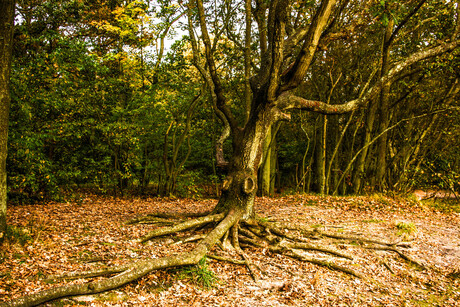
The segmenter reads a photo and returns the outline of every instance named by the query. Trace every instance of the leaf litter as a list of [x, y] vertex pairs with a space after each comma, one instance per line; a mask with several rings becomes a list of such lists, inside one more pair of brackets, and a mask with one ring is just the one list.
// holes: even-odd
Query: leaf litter
[[[264, 248], [250, 248], [246, 250], [261, 273], [261, 279], [256, 283], [245, 266], [207, 258], [207, 267], [217, 277], [217, 282], [209, 288], [196, 283], [193, 278], [184, 278], [180, 267], [156, 271], [118, 289], [102, 294], [61, 299], [58, 306], [86, 305], [91, 306], [403, 306], [460, 306], [460, 214], [439, 212], [417, 201], [402, 198], [372, 197], [332, 197], [309, 195], [294, 195], [281, 197], [256, 199], [257, 216], [270, 221], [283, 221], [302, 224], [332, 233], [374, 238], [391, 242], [404, 242], [406, 253], [423, 264], [428, 269], [422, 270], [404, 261], [396, 254], [389, 251], [369, 250], [343, 241], [334, 247], [355, 257], [353, 267], [366, 277], [359, 279], [340, 272], [272, 253]], [[104, 197], [88, 194], [78, 203], [69, 202], [65, 203], [51, 202], [43, 204], [8, 207], [8, 224], [29, 238], [21, 243], [9, 239], [0, 251], [0, 303], [30, 293], [71, 282], [84, 284], [88, 279], [63, 280], [56, 278], [70, 272], [82, 272], [105, 268], [147, 258], [157, 258], [191, 249], [194, 243], [175, 243], [183, 240], [183, 234], [166, 236], [141, 244], [137, 240], [157, 226], [150, 224], [125, 224], [129, 219], [153, 213], [204, 213], [217, 203], [214, 199], [196, 200], [190, 199], [126, 198]], [[211, 252], [217, 255], [222, 252], [216, 245]], [[54, 306], [53, 302], [44, 305]]]

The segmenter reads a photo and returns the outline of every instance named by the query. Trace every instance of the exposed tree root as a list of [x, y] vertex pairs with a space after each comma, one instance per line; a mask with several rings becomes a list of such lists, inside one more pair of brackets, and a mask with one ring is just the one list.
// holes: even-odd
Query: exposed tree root
[[210, 214], [210, 211], [199, 213], [157, 213], [139, 216], [127, 221], [125, 224], [129, 225], [134, 224], [140, 223], [138, 224], [161, 223], [174, 223], [173, 219], [174, 220], [178, 220], [188, 218], [193, 218], [206, 216]]
[[202, 226], [212, 222], [219, 222], [225, 217], [225, 213], [220, 214], [210, 215], [190, 220], [188, 220], [174, 226], [156, 229], [143, 237], [139, 241], [143, 243], [155, 237], [163, 236], [164, 235], [171, 234], [183, 231], [196, 227]]
[[234, 264], [241, 265], [246, 265], [246, 261], [242, 260], [240, 260], [224, 257], [211, 254], [208, 254], [207, 257], [215, 260], [227, 262]]
[[395, 273], [389, 264], [385, 259], [382, 259], [381, 262], [384, 266], [391, 274], [395, 274]]
[[106, 268], [97, 270], [80, 272], [69, 272], [65, 274], [59, 275], [50, 276], [46, 277], [46, 280], [50, 281], [63, 280], [71, 280], [85, 278], [89, 278], [112, 275], [123, 272], [127, 270], [131, 267], [131, 264], [127, 264], [129, 265], [124, 265]]
[[[94, 281], [82, 284], [72, 284], [46, 290], [29, 295], [24, 296], [14, 300], [0, 304], [0, 307], [25, 306], [35, 306], [45, 302], [64, 297], [80, 295], [94, 294], [117, 288], [132, 281], [144, 276], [154, 270], [180, 266], [197, 264], [201, 258], [203, 258], [213, 246], [229, 229], [233, 224], [241, 218], [242, 213], [234, 211], [230, 211], [227, 215], [221, 214], [211, 216], [211, 221], [218, 219], [222, 220], [192, 251], [186, 252], [176, 255], [155, 259], [140, 260], [128, 266], [124, 267], [125, 270], [116, 275], [106, 279]], [[225, 219], [220, 218], [225, 216]]]
[[328, 232], [322, 231], [317, 228], [312, 229], [306, 225], [294, 224], [290, 223], [270, 222], [263, 222], [260, 224], [273, 230], [284, 231], [291, 230], [298, 231], [310, 239], [320, 239], [321, 237], [325, 237], [342, 240], [349, 241], [354, 241], [358, 243], [372, 243], [380, 245], [388, 246], [392, 246], [402, 244], [399, 242], [392, 243], [379, 240], [361, 237], [355, 236], [349, 236], [341, 234], [330, 233]]
[[363, 276], [355, 271], [349, 268], [336, 264], [331, 261], [326, 261], [309, 257], [307, 257], [303, 255], [296, 250], [295, 249], [291, 249], [287, 255], [300, 260], [308, 262], [325, 267], [351, 275], [359, 278], [363, 278]]
[[153, 224], [170, 225], [176, 223], [176, 221], [171, 218], [165, 218], [147, 215], [148, 216], [143, 216], [134, 218], [130, 220], [125, 223], [126, 225], [137, 224]]
[[186, 238], [182, 240], [172, 243], [171, 244], [171, 245], [175, 245], [178, 244], [194, 242], [205, 238], [206, 236], [206, 234], [197, 234], [199, 235], [194, 235]]
[[338, 239], [349, 241], [353, 241], [361, 243], [372, 243], [387, 246], [395, 246], [393, 245], [399, 244], [399, 242], [391, 243], [383, 241], [372, 239], [360, 237], [352, 236], [348, 236], [336, 234], [327, 233], [316, 229], [316, 232], [320, 234], [321, 236]]
[[[220, 261], [224, 261], [240, 265], [245, 265], [256, 282], [261, 283], [260, 273], [264, 273], [242, 248], [243, 245], [263, 248], [275, 253], [345, 273], [354, 277], [363, 278], [362, 274], [348, 267], [353, 260], [352, 256], [337, 249], [337, 246], [341, 248], [347, 248], [343, 241], [359, 243], [352, 247], [396, 252], [403, 259], [420, 268], [425, 268], [422, 264], [403, 253], [400, 249], [408, 246], [403, 244], [390, 243], [369, 238], [324, 232], [304, 226], [285, 223], [266, 222], [253, 220], [239, 222], [244, 213], [232, 210], [228, 213], [215, 214], [184, 221], [171, 226], [158, 228], [143, 237], [139, 242], [145, 242], [155, 237], [166, 235], [202, 227], [210, 223], [219, 223], [209, 233], [191, 236], [173, 244], [198, 241], [193, 250], [176, 255], [155, 259], [147, 259], [124, 265], [87, 272], [75, 272], [52, 277], [56, 279], [77, 279], [110, 276], [104, 279], [100, 279], [84, 283], [71, 284], [25, 296], [6, 303], [1, 303], [0, 307], [13, 306], [34, 306], [55, 299], [72, 296], [98, 293], [116, 288], [142, 277], [154, 270], [180, 266], [197, 264], [204, 256]], [[208, 253], [216, 243], [230, 256], [222, 256]], [[383, 262], [386, 268], [392, 272], [387, 263]], [[240, 261], [235, 256], [242, 257]], [[334, 242], [341, 244], [334, 246]], [[320, 243], [326, 241], [324, 245]]]
[[426, 270], [426, 267], [417, 261], [406, 255], [401, 251], [394, 247], [377, 247], [373, 246], [375, 247], [368, 247], [368, 248], [376, 250], [392, 251], [396, 253], [402, 258], [411, 264], [416, 266], [417, 267], [422, 270]]

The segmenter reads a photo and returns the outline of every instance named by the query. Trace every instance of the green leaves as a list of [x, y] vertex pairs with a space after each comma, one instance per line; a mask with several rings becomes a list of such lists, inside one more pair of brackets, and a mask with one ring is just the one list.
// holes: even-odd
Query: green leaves
[[190, 279], [194, 283], [208, 289], [215, 287], [218, 284], [219, 280], [216, 276], [214, 272], [210, 270], [206, 262], [207, 257], [203, 257], [197, 265], [184, 267], [178, 270], [179, 274], [178, 277], [181, 279]]

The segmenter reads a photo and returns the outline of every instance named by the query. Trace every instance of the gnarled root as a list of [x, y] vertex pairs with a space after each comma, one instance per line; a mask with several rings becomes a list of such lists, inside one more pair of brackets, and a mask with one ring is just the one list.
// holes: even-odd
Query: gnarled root
[[199, 227], [208, 224], [212, 222], [219, 222], [225, 217], [225, 213], [210, 215], [194, 219], [185, 221], [179, 224], [175, 225], [171, 227], [158, 228], [141, 238], [139, 242], [143, 243], [155, 237], [163, 236], [164, 235], [176, 233], [194, 228], [195, 227]]
[[[238, 228], [238, 234], [233, 233], [233, 237], [238, 236], [236, 240], [239, 251], [239, 242], [248, 246], [270, 249], [271, 252], [280, 254], [303, 261], [326, 267], [333, 270], [339, 271], [358, 278], [364, 278], [362, 274], [346, 266], [347, 263], [351, 264], [353, 257], [348, 254], [320, 243], [322, 238], [332, 241], [343, 242], [351, 242], [356, 243], [358, 247], [369, 249], [391, 251], [397, 253], [401, 258], [418, 267], [424, 269], [422, 264], [403, 253], [401, 249], [408, 246], [404, 244], [385, 242], [385, 241], [352, 235], [338, 234], [312, 229], [303, 225], [295, 225], [287, 223], [281, 223], [267, 222], [251, 220], [252, 221], [243, 221]], [[314, 253], [315, 257], [304, 254], [305, 250]], [[340, 258], [342, 263], [336, 263]], [[252, 275], [254, 276], [253, 270], [250, 270]]]
[[[331, 233], [309, 228], [305, 226], [252, 220], [242, 221], [244, 213], [236, 210], [231, 210], [227, 213], [214, 214], [180, 222], [173, 225], [156, 229], [142, 238], [139, 242], [145, 242], [155, 237], [181, 232], [205, 226], [211, 223], [219, 223], [206, 235], [193, 236], [176, 243], [198, 241], [192, 250], [176, 255], [155, 259], [145, 259], [130, 264], [88, 272], [72, 273], [55, 278], [63, 279], [90, 278], [104, 276], [112, 276], [107, 278], [95, 280], [82, 284], [72, 284], [39, 292], [0, 304], [0, 307], [13, 306], [35, 306], [45, 302], [63, 297], [97, 293], [117, 288], [141, 277], [154, 270], [180, 266], [197, 264], [205, 256], [218, 260], [247, 266], [248, 270], [255, 281], [260, 281], [260, 272], [264, 273], [243, 249], [244, 246], [260, 247], [275, 253], [345, 273], [354, 277], [363, 278], [363, 275], [349, 267], [353, 260], [352, 256], [337, 249], [328, 246], [332, 242], [355, 242], [357, 248], [362, 248], [395, 252], [405, 260], [423, 269], [422, 264], [403, 253], [401, 249], [408, 246], [403, 244], [386, 242], [362, 237]], [[219, 245], [229, 256], [208, 254], [215, 244]], [[329, 244], [321, 244], [324, 238]]]
[[[199, 242], [193, 250], [176, 255], [154, 259], [141, 260], [128, 265], [106, 270], [101, 270], [93, 272], [86, 272], [84, 277], [91, 277], [117, 273], [117, 275], [101, 280], [97, 280], [82, 284], [71, 284], [38, 292], [33, 294], [24, 296], [14, 300], [0, 304], [0, 307], [27, 306], [35, 306], [45, 302], [60, 298], [71, 296], [93, 294], [114, 289], [144, 276], [154, 270], [180, 266], [197, 264], [226, 232], [241, 218], [242, 213], [235, 211], [231, 211], [227, 214], [222, 214], [209, 216], [207, 219], [199, 219], [193, 220], [189, 223], [183, 223], [173, 227], [179, 231], [199, 225], [213, 221], [221, 221], [204, 239]], [[161, 232], [162, 234], [171, 233], [171, 230]]]

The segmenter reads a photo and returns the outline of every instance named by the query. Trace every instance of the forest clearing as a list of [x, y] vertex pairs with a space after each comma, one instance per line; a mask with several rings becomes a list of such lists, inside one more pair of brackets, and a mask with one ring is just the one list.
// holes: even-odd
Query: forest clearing
[[240, 0], [39, 0], [0, 0], [0, 307], [65, 306], [451, 306], [459, 305], [460, 77], [460, 0]]
[[[454, 203], [443, 208], [451, 208], [450, 213], [414, 199], [381, 196], [339, 197], [304, 195], [292, 195], [281, 197], [256, 199], [257, 217], [269, 221], [292, 222], [325, 232], [400, 243], [402, 252], [423, 265], [424, 270], [408, 262], [392, 251], [366, 249], [354, 242], [338, 241], [327, 243], [353, 256], [354, 260], [333, 260], [337, 263], [353, 268], [364, 276], [359, 278], [321, 266], [272, 253], [266, 249], [250, 247], [247, 251], [252, 257], [259, 279], [255, 282], [246, 266], [212, 259], [212, 254], [241, 261], [238, 255], [229, 255], [217, 246], [211, 250], [204, 265], [155, 271], [136, 281], [106, 293], [68, 298], [44, 306], [73, 306], [77, 305], [98, 306], [458, 306], [460, 301], [460, 209]], [[9, 223], [15, 230], [16, 243], [8, 243], [0, 255], [0, 302], [65, 283], [70, 281], [59, 281], [55, 276], [64, 276], [68, 273], [88, 271], [131, 262], [144, 258], [159, 257], [188, 250], [196, 243], [182, 243], [187, 233], [164, 236], [142, 244], [135, 241], [157, 226], [150, 224], [125, 224], [134, 217], [155, 213], [198, 213], [206, 211], [218, 202], [213, 199], [196, 200], [190, 199], [120, 198], [86, 195], [77, 201], [17, 206], [11, 206], [8, 210]], [[327, 259], [332, 257], [316, 252], [308, 252], [320, 258]], [[75, 283], [88, 282], [85, 277], [71, 281]], [[208, 284], [202, 283], [202, 276]]]

